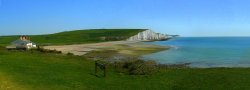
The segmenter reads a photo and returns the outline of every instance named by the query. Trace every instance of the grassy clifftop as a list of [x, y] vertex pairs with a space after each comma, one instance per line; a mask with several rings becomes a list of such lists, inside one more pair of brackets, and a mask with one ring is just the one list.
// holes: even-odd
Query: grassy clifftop
[[[146, 29], [90, 29], [88, 30], [81, 30], [67, 31], [53, 34], [43, 35], [29, 35], [32, 41], [39, 44], [70, 44], [87, 43], [91, 43], [109, 41], [114, 41], [127, 39], [127, 38], [137, 34], [138, 33], [145, 30]], [[8, 44], [13, 41], [19, 38], [19, 35], [14, 35], [16, 36], [1, 36], [0, 39], [0, 44]]]

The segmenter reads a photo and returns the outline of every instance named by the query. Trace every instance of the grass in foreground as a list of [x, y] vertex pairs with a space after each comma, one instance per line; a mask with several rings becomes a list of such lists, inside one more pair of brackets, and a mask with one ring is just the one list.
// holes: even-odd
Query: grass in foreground
[[168, 69], [159, 69], [159, 72], [152, 75], [128, 75], [114, 72], [110, 67], [108, 68], [107, 77], [96, 77], [94, 74], [94, 61], [88, 60], [85, 57], [56, 54], [45, 54], [37, 52], [25, 52], [13, 51], [9, 52], [1, 49], [0, 52], [0, 89], [3, 90], [7, 89], [8, 90], [93, 90], [91, 89], [98, 90], [146, 90], [144, 89], [153, 90], [248, 90], [250, 87], [249, 85], [250, 81], [250, 68], [222, 68], [200, 69], [191, 68], [175, 69], [174, 68]]

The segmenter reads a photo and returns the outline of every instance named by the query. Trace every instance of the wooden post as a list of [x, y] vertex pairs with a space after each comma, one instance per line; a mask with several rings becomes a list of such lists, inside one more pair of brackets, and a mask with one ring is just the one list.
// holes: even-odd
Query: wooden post
[[104, 67], [104, 77], [106, 77], [106, 65], [104, 65], [103, 69]]
[[95, 74], [97, 77], [97, 61], [95, 61]]

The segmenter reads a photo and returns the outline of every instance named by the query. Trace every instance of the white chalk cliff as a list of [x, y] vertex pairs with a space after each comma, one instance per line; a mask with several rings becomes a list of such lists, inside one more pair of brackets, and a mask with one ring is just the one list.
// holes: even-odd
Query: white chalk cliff
[[169, 36], [163, 34], [157, 33], [151, 30], [148, 30], [141, 32], [136, 35], [133, 36], [126, 40], [131, 41], [157, 41], [166, 40], [170, 38], [171, 37], [167, 37]]

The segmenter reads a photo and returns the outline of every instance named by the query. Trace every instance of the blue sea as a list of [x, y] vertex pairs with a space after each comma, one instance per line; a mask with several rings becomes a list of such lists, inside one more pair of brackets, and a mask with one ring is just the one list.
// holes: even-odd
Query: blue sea
[[164, 51], [144, 56], [144, 58], [152, 60], [156, 60], [158, 63], [165, 64], [175, 64], [192, 63], [188, 66], [193, 67], [203, 68], [220, 67], [250, 67], [250, 37], [179, 37], [167, 41], [151, 42], [147, 42], [145, 43], [151, 44], [155, 44], [165, 46], [169, 46], [173, 47], [169, 50]]

